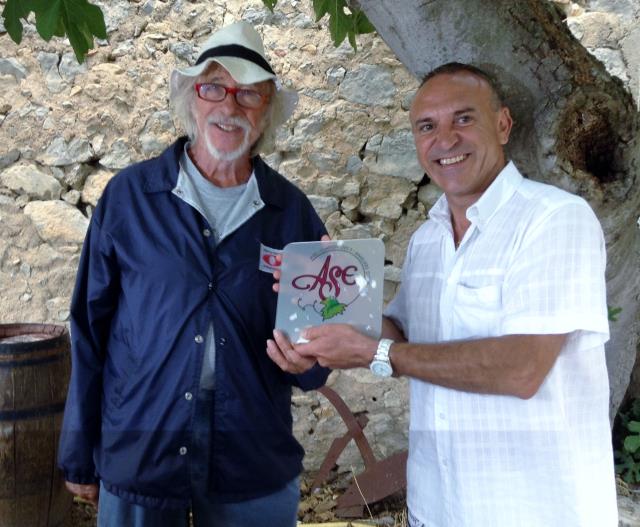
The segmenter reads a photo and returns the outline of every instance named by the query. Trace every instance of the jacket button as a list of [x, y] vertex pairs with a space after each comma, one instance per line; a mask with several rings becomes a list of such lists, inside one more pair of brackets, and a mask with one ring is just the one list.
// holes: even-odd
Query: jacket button
[[196, 335], [194, 339], [196, 343], [201, 344], [204, 340], [202, 336], [200, 335]]
[[206, 237], [210, 237], [211, 235], [211, 231], [207, 228], [206, 227], [203, 231], [203, 235]]
[[208, 288], [209, 290], [213, 290], [214, 289], [214, 285], [213, 282], [209, 282], [208, 284]]
[[226, 344], [226, 338], [222, 337], [220, 337], [219, 340], [219, 345], [223, 345], [222, 346]]
[[182, 457], [183, 456], [187, 454], [187, 448], [183, 446], [181, 448], [180, 446], [179, 453]]
[[193, 397], [193, 396], [191, 392], [186, 392], [184, 395], [184, 396], [187, 401], [191, 401]]

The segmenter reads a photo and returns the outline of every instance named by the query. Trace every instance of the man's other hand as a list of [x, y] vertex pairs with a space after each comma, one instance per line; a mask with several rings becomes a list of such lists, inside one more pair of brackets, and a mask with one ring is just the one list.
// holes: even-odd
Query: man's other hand
[[66, 481], [65, 485], [68, 491], [69, 491], [74, 495], [85, 501], [91, 503], [94, 507], [98, 508], [98, 495], [99, 493], [97, 484], [79, 484]]
[[274, 340], [267, 340], [267, 353], [273, 362], [275, 362], [283, 371], [294, 374], [298, 374], [303, 373], [313, 367], [316, 363], [315, 357], [306, 357], [299, 354], [294, 348], [287, 337], [279, 330], [273, 330]]

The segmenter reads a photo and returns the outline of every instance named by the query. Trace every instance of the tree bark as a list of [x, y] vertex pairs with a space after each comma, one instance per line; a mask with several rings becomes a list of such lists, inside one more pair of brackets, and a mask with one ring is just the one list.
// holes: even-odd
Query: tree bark
[[440, 64], [456, 61], [474, 64], [492, 73], [501, 84], [505, 100], [512, 111], [515, 122], [508, 153], [524, 174], [533, 179], [550, 183], [582, 196], [588, 200], [602, 223], [607, 243], [608, 261], [607, 271], [608, 305], [623, 308], [617, 320], [610, 323], [611, 339], [606, 346], [611, 392], [611, 416], [615, 414], [625, 394], [636, 358], [640, 333], [640, 232], [638, 224], [640, 189], [638, 174], [640, 167], [639, 115], [629, 94], [619, 79], [611, 77], [604, 68], [570, 33], [554, 5], [543, 0], [447, 0], [404, 0], [400, 2], [382, 2], [378, 0], [358, 0], [357, 4], [366, 14], [381, 36], [407, 68], [418, 78]]

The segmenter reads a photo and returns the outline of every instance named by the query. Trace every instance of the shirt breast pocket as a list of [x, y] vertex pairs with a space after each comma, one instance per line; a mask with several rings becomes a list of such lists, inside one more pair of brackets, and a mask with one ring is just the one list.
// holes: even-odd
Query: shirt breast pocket
[[500, 284], [477, 287], [462, 284], [458, 284], [456, 288], [456, 297], [454, 303], [454, 330], [455, 338], [479, 338], [497, 335], [499, 330], [502, 308], [501, 288]]

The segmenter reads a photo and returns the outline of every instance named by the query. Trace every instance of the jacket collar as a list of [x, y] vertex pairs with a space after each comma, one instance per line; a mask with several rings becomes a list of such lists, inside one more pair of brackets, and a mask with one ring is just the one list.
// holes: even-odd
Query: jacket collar
[[[167, 192], [171, 191], [176, 187], [179, 171], [179, 161], [188, 137], [181, 137], [170, 146], [158, 157], [153, 160], [152, 168], [143, 172], [144, 181], [143, 188], [144, 193]], [[261, 199], [266, 203], [281, 208], [285, 206], [283, 195], [278, 180], [280, 175], [268, 166], [260, 156], [256, 155], [252, 160], [254, 173], [256, 178]]]

